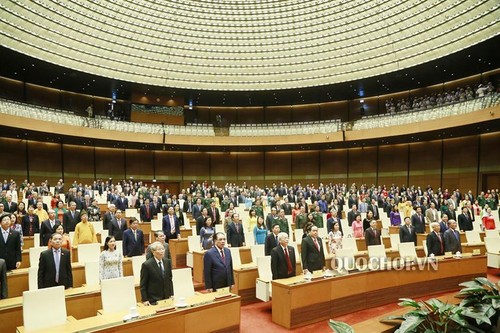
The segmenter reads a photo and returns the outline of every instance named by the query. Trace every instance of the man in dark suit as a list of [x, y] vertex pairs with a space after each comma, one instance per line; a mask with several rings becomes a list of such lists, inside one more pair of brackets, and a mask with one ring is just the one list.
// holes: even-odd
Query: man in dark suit
[[366, 210], [374, 212], [373, 213], [373, 218], [376, 220], [380, 220], [379, 212], [378, 210], [378, 206], [376, 204], [376, 200], [372, 198], [370, 206], [369, 204]]
[[17, 211], [17, 207], [18, 207], [17, 203], [12, 201], [12, 197], [9, 193], [7, 196], [6, 194], [6, 201], [4, 204], [4, 208], [5, 212], [8, 212], [13, 213]]
[[193, 202], [191, 194], [190, 193], [187, 197], [187, 200], [184, 201], [182, 208], [182, 212], [187, 213], [193, 213], [193, 210], [194, 202]]
[[221, 222], [221, 216], [219, 211], [217, 207], [216, 209], [216, 203], [217, 202], [213, 201], [210, 203], [210, 207], [208, 213], [211, 218], [212, 218], [212, 222], [215, 226], [215, 224], [220, 224]]
[[193, 206], [192, 211], [192, 215], [194, 219], [196, 219], [201, 215], [202, 209], [205, 207], [202, 205], [202, 201], [201, 198], [197, 198], [196, 200], [196, 204]]
[[73, 279], [71, 263], [71, 255], [70, 251], [61, 248], [62, 240], [62, 235], [54, 233], [51, 237], [50, 241], [53, 248], [43, 251], [40, 255], [38, 271], [38, 288], [40, 289], [63, 285], [66, 289], [73, 287]]
[[245, 246], [245, 237], [243, 227], [244, 226], [240, 223], [239, 214], [235, 213], [233, 213], [231, 219], [232, 217], [232, 222], [228, 224], [227, 231], [227, 236], [228, 246], [231, 247], [238, 247]]
[[116, 219], [115, 214], [116, 210], [116, 206], [114, 204], [110, 204], [109, 207], [108, 212], [105, 213], [103, 217], [103, 229], [109, 230], [111, 223]]
[[445, 252], [452, 252], [454, 255], [458, 250], [458, 252], [462, 252], [462, 248], [461, 244], [459, 231], [457, 229], [457, 222], [454, 220], [450, 220], [448, 221], [448, 225], [449, 229], [444, 232], [443, 237], [444, 242]]
[[163, 220], [162, 221], [162, 229], [164, 233], [166, 238], [166, 242], [168, 243], [170, 239], [179, 239], [181, 238], [180, 231], [180, 222], [178, 218], [174, 213], [174, 209], [171, 205], [168, 209], [168, 214], [164, 216]]
[[164, 258], [164, 254], [165, 250], [163, 245], [159, 242], [156, 242], [150, 245], [153, 255], [153, 256], [145, 261], [141, 266], [140, 283], [141, 296], [143, 304], [147, 306], [152, 305], [156, 305], [158, 301], [170, 298], [173, 294], [172, 270], [171, 261]]
[[458, 222], [459, 228], [462, 232], [473, 230], [473, 226], [472, 221], [470, 216], [472, 216], [468, 213], [468, 209], [465, 205], [462, 209], [462, 214], [459, 214], [458, 218]]
[[338, 213], [336, 210], [332, 209], [330, 218], [327, 219], [327, 233], [328, 233], [333, 230], [333, 227], [335, 223], [338, 223], [339, 225], [339, 229], [343, 235], [342, 225], [340, 217], [338, 217]]
[[39, 233], [39, 231], [40, 225], [38, 215], [34, 214], [34, 210], [33, 206], [29, 206], [28, 209], [28, 214], [24, 215], [22, 219], [22, 225], [23, 235], [26, 236], [34, 236], [35, 233]]
[[287, 196], [284, 197], [284, 202], [281, 206], [281, 209], [283, 209], [285, 213], [285, 215], [292, 215], [292, 209], [293, 209], [291, 204], [290, 204]]
[[153, 196], [153, 198], [151, 204], [153, 217], [158, 215], [158, 213], [162, 212], [162, 205], [161, 200], [159, 200], [157, 196]]
[[435, 222], [433, 222], [430, 226], [432, 230], [427, 236], [426, 241], [426, 243], [428, 251], [428, 255], [429, 257], [432, 253], [436, 256], [443, 255], [444, 253], [444, 242], [443, 237], [440, 232], [440, 227], [439, 223]]
[[138, 220], [134, 217], [130, 219], [130, 228], [126, 230], [123, 234], [123, 256], [128, 257], [136, 256], [144, 254], [144, 235], [142, 230], [138, 229]]
[[80, 221], [80, 213], [76, 209], [77, 206], [75, 202], [70, 202], [69, 209], [63, 216], [63, 222], [64, 232], [69, 234], [69, 232], [75, 231], [76, 224], [77, 225]]
[[410, 217], [405, 217], [404, 221], [404, 225], [401, 226], [399, 232], [400, 243], [409, 242], [413, 242], [416, 246], [417, 240], [417, 239], [414, 227], [412, 226]]
[[205, 226], [205, 220], [208, 215], [208, 211], [204, 206], [201, 210], [201, 214], [195, 219], [196, 221], [196, 225], [197, 233], [199, 236], [201, 228]]
[[302, 239], [301, 248], [301, 253], [302, 265], [304, 273], [320, 270], [325, 268], [325, 259], [323, 247], [321, 238], [318, 237], [318, 226], [312, 226], [308, 236]]
[[422, 209], [419, 205], [416, 209], [416, 213], [411, 216], [411, 223], [414, 228], [416, 233], [425, 233], [425, 218], [423, 214], [422, 213]]
[[109, 235], [114, 237], [116, 241], [117, 240], [123, 240], [123, 234], [127, 229], [127, 224], [126, 220], [122, 217], [122, 211], [118, 209], [115, 215], [115, 219], [112, 220], [110, 225], [109, 226]]
[[279, 241], [278, 236], [280, 232], [280, 228], [278, 223], [276, 222], [275, 222], [272, 227], [272, 232], [268, 235], [266, 236], [265, 243], [265, 254], [266, 256], [271, 254], [272, 249], [276, 247], [279, 243]]
[[61, 225], [60, 221], [55, 218], [55, 211], [51, 209], [48, 211], [49, 219], [42, 222], [41, 226], [40, 227], [40, 245], [45, 246], [47, 246], [52, 235], [55, 231], [56, 226]]
[[232, 288], [234, 284], [234, 280], [232, 260], [231, 253], [229, 249], [225, 247], [226, 238], [223, 232], [219, 232], [214, 235], [214, 246], [205, 253], [204, 260], [204, 271], [205, 287], [209, 293], [218, 289], [228, 287]]
[[[170, 260], [171, 258], [169, 247], [168, 243], [165, 242], [166, 238], [164, 232], [161, 230], [156, 230], [158, 231], [154, 231], [155, 238], [155, 242], [160, 242], [164, 247], [164, 255], [163, 257]], [[153, 257], [153, 252], [150, 244], [147, 248], [146, 251], [146, 259]]]
[[278, 234], [279, 246], [274, 247], [271, 252], [271, 268], [273, 279], [288, 278], [296, 275], [296, 258], [295, 253], [293, 247], [288, 245], [289, 238], [287, 234], [282, 232]]
[[352, 226], [353, 221], [355, 220], [356, 216], [357, 215], [359, 214], [357, 210], [357, 206], [355, 205], [354, 204], [349, 212], [348, 211], [347, 217], [349, 226]]
[[377, 230], [377, 221], [373, 219], [370, 223], [370, 227], [365, 230], [365, 234], [364, 234], [366, 245], [366, 246], [377, 245], [381, 245], [381, 241], [380, 237], [381, 235], [380, 231]]
[[21, 247], [20, 236], [18, 232], [10, 228], [11, 219], [10, 218], [10, 213], [3, 213], [0, 217], [1, 230], [0, 241], [0, 258], [4, 259], [6, 263], [7, 270], [11, 270], [19, 268], [21, 264], [22, 259], [21, 254], [22, 252]]
[[1, 288], [0, 295], [0, 299], [4, 299], [8, 297], [7, 277], [7, 272], [6, 263], [4, 259], [0, 259], [0, 282]]
[[277, 220], [278, 218], [277, 211], [276, 207], [272, 207], [271, 210], [271, 211], [266, 217], [266, 221], [265, 221], [267, 229], [271, 231], [272, 227]]
[[140, 206], [140, 218], [142, 222], [151, 222], [151, 220], [153, 217], [153, 208], [150, 202], [149, 198], [146, 198], [143, 205]]
[[123, 213], [128, 207], [128, 199], [126, 198], [124, 193], [122, 192], [120, 195], [120, 197], [116, 199], [113, 203], [115, 205], [116, 209], [120, 209]]

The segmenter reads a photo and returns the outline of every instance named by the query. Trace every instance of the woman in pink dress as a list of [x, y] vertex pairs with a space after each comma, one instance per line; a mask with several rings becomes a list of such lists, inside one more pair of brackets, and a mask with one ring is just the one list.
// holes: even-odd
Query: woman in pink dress
[[352, 224], [353, 234], [355, 238], [362, 238], [364, 234], [363, 225], [363, 224], [361, 220], [361, 215], [359, 214], [355, 216], [355, 219]]

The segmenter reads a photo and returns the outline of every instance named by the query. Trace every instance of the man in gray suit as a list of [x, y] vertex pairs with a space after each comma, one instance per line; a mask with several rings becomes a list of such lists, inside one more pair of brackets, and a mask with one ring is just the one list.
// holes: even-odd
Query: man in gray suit
[[153, 256], [147, 260], [142, 264], [141, 271], [140, 284], [141, 296], [143, 304], [147, 306], [152, 305], [156, 305], [158, 301], [170, 298], [173, 294], [172, 270], [171, 261], [164, 258], [164, 254], [165, 248], [160, 242], [156, 242], [151, 245]]
[[445, 231], [443, 236], [444, 240], [445, 253], [446, 252], [452, 252], [454, 255], [457, 251], [462, 252], [462, 248], [461, 244], [459, 231], [457, 229], [457, 222], [454, 220], [449, 220], [448, 223], [448, 230]]

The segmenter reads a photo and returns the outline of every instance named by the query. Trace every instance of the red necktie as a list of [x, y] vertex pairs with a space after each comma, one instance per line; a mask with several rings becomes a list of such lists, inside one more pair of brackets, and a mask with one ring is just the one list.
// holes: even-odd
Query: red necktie
[[146, 206], [146, 216], [149, 220], [150, 215], [149, 212], [149, 206]]
[[287, 264], [287, 273], [290, 274], [293, 272], [292, 264], [291, 263], [287, 248], [284, 248], [284, 252]]
[[216, 220], [216, 215], [215, 208], [213, 208], [213, 220], [214, 224]]
[[316, 247], [318, 250], [319, 252], [320, 250], [320, 248], [318, 243], [316, 239], [317, 238], [313, 238], [314, 243]]
[[34, 216], [30, 215], [29, 220], [30, 220], [29, 227], [29, 236], [33, 236], [34, 235], [33, 232], [33, 217]]
[[444, 253], [443, 243], [441, 237], [440, 233], [436, 233], [440, 242], [440, 245], [441, 253]]
[[225, 263], [225, 259], [224, 250], [219, 251], [221, 252], [221, 257], [223, 262]]

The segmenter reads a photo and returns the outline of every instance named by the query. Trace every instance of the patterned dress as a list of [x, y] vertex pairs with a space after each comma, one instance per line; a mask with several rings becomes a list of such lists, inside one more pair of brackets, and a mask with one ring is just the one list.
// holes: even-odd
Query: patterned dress
[[119, 277], [123, 277], [123, 268], [122, 264], [123, 258], [121, 251], [117, 250], [112, 251], [108, 250], [101, 252], [99, 260], [99, 272], [100, 280], [117, 278]]

